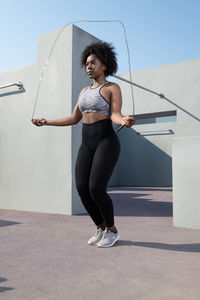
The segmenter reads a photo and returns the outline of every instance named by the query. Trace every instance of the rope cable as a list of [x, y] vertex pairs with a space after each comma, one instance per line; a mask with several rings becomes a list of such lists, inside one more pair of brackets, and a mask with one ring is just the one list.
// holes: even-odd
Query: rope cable
[[[46, 70], [50, 60], [56, 44], [59, 38], [66, 27], [73, 24], [84, 23], [95, 23], [99, 22], [100, 23], [117, 22], [121, 24], [123, 28], [124, 32], [125, 41], [127, 52], [128, 58], [129, 74], [130, 80], [132, 83], [131, 64], [130, 57], [130, 53], [129, 48], [128, 41], [126, 33], [126, 29], [125, 26], [121, 20], [81, 20], [69, 23], [68, 23], [61, 28], [58, 33], [56, 37], [50, 50], [49, 54], [43, 67], [39, 78], [39, 82], [36, 94], [33, 111], [32, 115], [32, 119], [33, 119], [35, 112], [36, 107], [38, 100], [39, 93], [43, 77], [44, 77]], [[134, 96], [133, 89], [133, 85], [131, 85], [131, 94], [133, 105], [133, 116], [135, 113]]]

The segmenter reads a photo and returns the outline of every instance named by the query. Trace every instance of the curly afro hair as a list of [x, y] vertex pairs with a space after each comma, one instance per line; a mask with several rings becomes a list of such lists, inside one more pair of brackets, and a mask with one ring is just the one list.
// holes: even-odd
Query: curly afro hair
[[106, 66], [105, 75], [106, 76], [112, 75], [117, 72], [118, 67], [117, 63], [116, 54], [114, 50], [114, 48], [111, 44], [104, 42], [96, 42], [98, 43], [93, 43], [87, 46], [82, 53], [81, 58], [81, 66], [84, 67], [86, 66], [86, 62], [89, 55], [90, 56], [92, 54], [96, 55], [99, 60]]

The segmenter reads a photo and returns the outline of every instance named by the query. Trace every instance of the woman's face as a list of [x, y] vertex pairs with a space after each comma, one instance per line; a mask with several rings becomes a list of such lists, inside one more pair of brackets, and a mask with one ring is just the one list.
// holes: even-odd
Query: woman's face
[[104, 71], [106, 70], [106, 66], [102, 63], [100, 59], [98, 59], [96, 55], [92, 54], [87, 58], [86, 62], [85, 69], [88, 76], [90, 78], [94, 79], [100, 76], [104, 75]]

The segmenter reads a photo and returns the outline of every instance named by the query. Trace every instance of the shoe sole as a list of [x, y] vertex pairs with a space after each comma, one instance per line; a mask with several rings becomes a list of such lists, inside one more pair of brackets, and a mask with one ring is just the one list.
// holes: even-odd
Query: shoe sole
[[97, 243], [88, 243], [88, 245], [97, 245]]
[[[89, 245], [97, 245], [99, 242], [92, 243], [88, 242]], [[100, 240], [99, 239], [99, 241], [100, 241]]]
[[102, 233], [102, 235], [98, 242], [92, 242], [94, 243], [90, 242], [89, 243], [90, 238], [88, 241], [88, 244], [91, 245], [97, 245], [100, 241], [103, 235]]
[[119, 239], [120, 236], [118, 234], [118, 237], [114, 240], [112, 244], [106, 245], [102, 246], [104, 245], [98, 245], [98, 244], [97, 242], [97, 247], [102, 248], [112, 247]]

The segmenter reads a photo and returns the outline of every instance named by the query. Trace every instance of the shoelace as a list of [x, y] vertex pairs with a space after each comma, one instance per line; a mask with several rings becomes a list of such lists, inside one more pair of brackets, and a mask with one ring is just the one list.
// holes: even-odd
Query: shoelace
[[99, 235], [98, 234], [101, 232], [101, 228], [98, 228], [95, 234], [95, 237]]
[[107, 230], [105, 231], [104, 231], [102, 239], [103, 238], [104, 239], [108, 237], [111, 233]]

